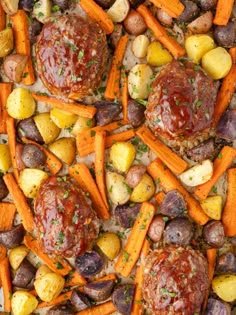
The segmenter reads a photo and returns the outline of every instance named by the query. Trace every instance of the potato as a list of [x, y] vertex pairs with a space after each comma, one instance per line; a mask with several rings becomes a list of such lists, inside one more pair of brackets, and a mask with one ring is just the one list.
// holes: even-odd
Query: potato
[[215, 220], [221, 220], [222, 209], [223, 205], [223, 200], [222, 196], [218, 195], [214, 196], [211, 196], [201, 201], [200, 202], [202, 208], [209, 217]]
[[18, 83], [21, 81], [24, 69], [27, 62], [28, 57], [23, 55], [17, 54], [11, 54], [5, 58], [3, 65], [4, 71], [7, 77], [12, 81]]
[[47, 273], [42, 277], [39, 278], [34, 281], [34, 286], [37, 293], [39, 297], [42, 301], [49, 302], [51, 301], [58, 296], [61, 292], [63, 288], [65, 283], [65, 279], [60, 275], [57, 274], [53, 272], [49, 273]]
[[126, 17], [128, 13], [130, 8], [129, 1], [127, 0], [116, 0], [114, 3], [107, 11], [108, 16], [110, 17], [113, 22], [118, 23], [122, 22]]
[[50, 116], [52, 121], [60, 128], [68, 128], [72, 126], [77, 120], [78, 116], [74, 114], [64, 110], [57, 108], [53, 108], [50, 112]]
[[212, 27], [213, 19], [213, 15], [211, 11], [209, 11], [205, 13], [197, 18], [187, 25], [187, 29], [191, 31], [192, 33], [196, 34], [200, 34], [207, 33], [210, 29]]
[[11, 166], [11, 158], [8, 144], [0, 144], [0, 171], [3, 172], [3, 173], [8, 171]]
[[44, 180], [48, 178], [48, 174], [42, 170], [29, 168], [26, 168], [22, 171], [21, 172], [19, 178], [19, 185], [22, 190], [23, 191], [25, 196], [29, 198], [35, 198], [38, 190], [41, 184]]
[[124, 176], [121, 175], [114, 172], [107, 171], [106, 176], [106, 186], [108, 191], [109, 199], [115, 204], [124, 204], [129, 200], [131, 191], [130, 187], [126, 184]]
[[236, 275], [234, 274], [224, 274], [215, 277], [212, 282], [212, 288], [213, 290], [223, 301], [228, 302], [232, 302], [236, 300]]
[[110, 161], [117, 170], [121, 172], [127, 172], [130, 167], [135, 159], [136, 151], [135, 146], [128, 142], [116, 142], [111, 146], [110, 153]]
[[155, 185], [151, 177], [146, 173], [145, 173], [142, 178], [138, 185], [134, 188], [130, 197], [130, 201], [139, 203], [142, 202], [148, 201], [153, 195], [155, 192]]
[[147, 49], [149, 44], [149, 40], [147, 36], [142, 34], [142, 35], [137, 36], [134, 40], [132, 44], [132, 50], [134, 55], [138, 58], [143, 58], [145, 57], [147, 53]]
[[147, 51], [147, 56], [146, 58], [148, 63], [152, 66], [158, 66], [158, 67], [166, 64], [172, 61], [173, 57], [172, 56], [160, 43], [161, 42], [154, 41], [148, 46]]
[[1, 3], [3, 8], [6, 13], [6, 14], [11, 15], [15, 14], [17, 12], [18, 8], [18, 6], [19, 0], [1, 0]]
[[118, 255], [120, 251], [121, 245], [120, 238], [115, 233], [111, 232], [105, 232], [97, 239], [96, 243], [97, 245], [105, 256], [106, 256], [111, 260], [115, 259]]
[[215, 47], [215, 44], [213, 38], [208, 35], [197, 34], [197, 35], [188, 36], [185, 42], [185, 46], [188, 57], [194, 61], [195, 63], [199, 63], [204, 54], [211, 50]]
[[223, 78], [227, 75], [231, 68], [232, 64], [232, 59], [230, 55], [225, 48], [220, 47], [214, 48], [216, 49], [211, 50], [205, 54], [202, 58], [202, 66], [207, 73], [215, 80], [218, 80]]
[[65, 163], [69, 165], [74, 161], [76, 154], [76, 146], [75, 139], [70, 137], [63, 137], [65, 138], [61, 138], [52, 143], [48, 146], [49, 150], [61, 160]]
[[179, 177], [182, 182], [186, 185], [191, 186], [196, 186], [202, 184], [206, 182], [212, 177], [213, 173], [213, 163], [209, 160], [205, 160], [201, 162], [202, 163], [194, 166], [181, 174], [180, 175]]
[[41, 113], [33, 117], [35, 123], [37, 128], [39, 131], [46, 145], [54, 141], [58, 136], [60, 132], [60, 128], [52, 121], [50, 117], [50, 113], [46, 112], [42, 113]]
[[145, 99], [148, 97], [150, 91], [150, 87], [152, 80], [153, 71], [152, 70], [149, 65], [143, 64], [136, 64], [130, 71], [128, 77], [128, 89], [130, 97], [134, 99], [138, 98]]
[[6, 108], [9, 115], [15, 119], [21, 119], [19, 120], [25, 119], [31, 117], [34, 113], [36, 108], [36, 104], [34, 99], [31, 94], [31, 93], [28, 89], [22, 88], [15, 88], [10, 94], [7, 100]]
[[14, 315], [28, 315], [32, 312], [37, 308], [38, 302], [37, 298], [32, 294], [26, 291], [19, 290], [14, 293], [13, 292], [11, 303], [13, 314]]
[[44, 23], [46, 22], [47, 18], [51, 16], [51, 1], [49, 0], [40, 0], [36, 2], [33, 8], [33, 15], [39, 22]]
[[13, 49], [13, 32], [11, 28], [6, 28], [6, 29], [0, 32], [0, 58], [6, 57]]
[[52, 273], [52, 270], [46, 265], [41, 265], [37, 270], [35, 277], [36, 281], [37, 279], [41, 279], [45, 275], [49, 273]]
[[21, 245], [19, 246], [14, 248], [10, 251], [9, 256], [9, 261], [11, 266], [14, 270], [18, 269], [18, 268], [24, 259], [27, 255], [29, 251], [29, 250], [25, 245]]
[[87, 130], [92, 128], [94, 125], [94, 120], [92, 119], [80, 116], [79, 116], [76, 121], [72, 129], [71, 133], [73, 136], [77, 136], [80, 133]]

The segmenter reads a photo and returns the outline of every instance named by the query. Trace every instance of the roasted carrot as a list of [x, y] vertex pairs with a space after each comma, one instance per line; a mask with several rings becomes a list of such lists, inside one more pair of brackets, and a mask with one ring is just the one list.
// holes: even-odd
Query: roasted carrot
[[[142, 16], [149, 29], [153, 32], [154, 37], [162, 43], [171, 53], [174, 57], [180, 57], [185, 55], [185, 49], [172, 37], [168, 36], [166, 31], [155, 18], [147, 7], [141, 4], [137, 9], [137, 10]], [[170, 2], [170, 5], [172, 5], [172, 2]]]
[[222, 84], [219, 91], [217, 95], [216, 103], [213, 118], [214, 126], [216, 126], [219, 120], [229, 104], [229, 103], [233, 96], [236, 88], [236, 47], [234, 47], [229, 50], [232, 60], [233, 63], [231, 68], [229, 72], [223, 80]]
[[103, 200], [95, 182], [87, 166], [83, 163], [79, 163], [69, 167], [69, 173], [78, 183], [84, 191], [88, 192], [94, 205], [97, 212], [99, 218], [104, 220], [109, 218], [110, 216], [109, 209], [105, 204]]
[[204, 225], [209, 219], [201, 207], [198, 201], [191, 196], [187, 191], [181, 184], [177, 178], [171, 172], [162, 162], [160, 159], [157, 159], [152, 162], [151, 162], [147, 168], [147, 170], [154, 180], [159, 182], [159, 183], [166, 193], [167, 192], [176, 189], [182, 194], [187, 204], [188, 208], [188, 213], [190, 217], [200, 225]]
[[32, 236], [28, 235], [27, 234], [24, 238], [24, 244], [37, 256], [52, 270], [57, 273], [63, 276], [67, 275], [72, 269], [72, 268], [67, 261], [59, 257], [55, 258], [49, 257], [44, 251], [44, 250], [38, 240], [34, 239]]
[[222, 218], [222, 222], [224, 227], [225, 235], [230, 237], [235, 236], [236, 236], [236, 209], [235, 205], [236, 195], [236, 168], [231, 168], [233, 169], [228, 169], [227, 174], [227, 196], [226, 201], [223, 212]]
[[8, 137], [8, 141], [10, 153], [13, 170], [14, 176], [17, 182], [18, 182], [19, 178], [19, 172], [16, 157], [16, 137], [15, 122], [13, 118], [9, 116], [8, 116], [6, 120], [6, 124]]
[[115, 306], [114, 305], [111, 301], [109, 301], [104, 303], [93, 307], [80, 311], [74, 314], [77, 315], [108, 315], [113, 314], [116, 310]]
[[29, 37], [28, 31], [29, 27], [28, 23], [28, 19], [27, 15], [24, 10], [18, 10], [17, 13], [11, 16], [11, 20], [13, 24], [13, 30], [15, 42], [15, 49], [17, 53], [28, 56], [28, 59], [24, 70], [22, 82], [26, 85], [31, 85], [35, 83], [35, 77], [31, 56], [31, 51]]
[[30, 140], [24, 137], [22, 137], [22, 141], [25, 143], [28, 143], [36, 145], [39, 149], [41, 149], [46, 156], [46, 165], [50, 171], [53, 175], [57, 174], [61, 169], [63, 165], [62, 163], [56, 156], [41, 145], [36, 142], [32, 140]]
[[116, 281], [117, 279], [117, 277], [115, 273], [109, 273], [111, 274], [107, 274], [106, 276], [99, 278], [93, 281], [95, 282], [99, 282], [108, 280], [112, 280]]
[[4, 311], [6, 312], [10, 312], [11, 310], [11, 299], [12, 291], [11, 278], [9, 262], [8, 258], [6, 257], [0, 264], [0, 277], [2, 285], [4, 300]]
[[144, 275], [145, 263], [145, 259], [149, 253], [150, 245], [149, 241], [146, 239], [143, 244], [143, 245], [140, 256], [141, 260], [139, 265], [136, 270], [135, 278], [134, 283], [136, 285], [135, 289], [134, 300], [131, 315], [142, 315], [144, 310], [144, 307], [142, 299], [143, 297], [142, 291], [143, 287]]
[[155, 199], [158, 205], [160, 205], [162, 202], [165, 196], [165, 193], [162, 191], [161, 191], [157, 193], [155, 197]]
[[167, 146], [154, 136], [154, 135], [147, 127], [143, 125], [142, 127], [138, 129], [136, 133], [147, 146], [165, 163], [170, 169], [173, 173], [178, 174], [182, 173], [186, 168], [187, 168], [188, 164], [169, 148]]
[[73, 290], [71, 290], [64, 293], [60, 294], [58, 297], [49, 302], [42, 302], [38, 304], [37, 308], [43, 308], [51, 306], [55, 306], [56, 305], [64, 302], [70, 299], [73, 292]]
[[120, 84], [121, 70], [124, 56], [126, 49], [126, 48], [128, 41], [128, 36], [129, 35], [125, 34], [120, 39], [115, 50], [110, 70], [109, 69], [109, 74], [105, 92], [104, 94], [105, 98], [110, 99], [118, 99], [120, 96]]
[[12, 90], [12, 83], [0, 83], [0, 133], [2, 133], [6, 134], [7, 132], [6, 126], [6, 122], [8, 115], [6, 108], [7, 99]]
[[0, 3], [0, 31], [4, 30], [6, 26], [6, 17], [5, 13], [1, 4], [1, 1]]
[[66, 287], [79, 286], [80, 286], [86, 283], [86, 282], [85, 278], [81, 276], [77, 270], [73, 270], [72, 272], [71, 270], [67, 276], [67, 279], [65, 285]]
[[114, 25], [112, 21], [108, 15], [97, 3], [92, 0], [80, 0], [79, 3], [79, 4], [91, 19], [97, 22], [106, 33], [107, 34], [108, 34], [112, 33], [114, 29]]
[[103, 132], [97, 132], [95, 136], [95, 140], [94, 144], [95, 150], [95, 164], [94, 162], [95, 168], [95, 175], [97, 186], [104, 203], [108, 209], [109, 207], [107, 200], [106, 192], [105, 175], [105, 150], [106, 132], [102, 131]]
[[121, 74], [122, 80], [121, 98], [122, 108], [123, 106], [123, 119], [128, 122], [128, 79], [126, 74], [123, 70]]
[[32, 95], [35, 100], [46, 103], [54, 107], [73, 113], [79, 116], [90, 118], [93, 118], [96, 112], [96, 108], [94, 106], [90, 106], [77, 103], [68, 103], [54, 97], [50, 96], [46, 96], [38, 93], [32, 92]]
[[236, 156], [236, 149], [232, 148], [228, 146], [224, 146], [226, 147], [223, 147], [217, 158], [215, 159], [213, 167], [213, 175], [210, 180], [209, 180], [205, 183], [198, 186], [196, 188], [194, 192], [195, 196], [202, 200], [202, 199], [206, 199], [212, 188], [227, 169], [231, 164], [233, 160]]
[[229, 20], [233, 9], [234, 1], [235, 0], [226, 0], [228, 1], [222, 0], [218, 0], [216, 9], [216, 13], [214, 18], [213, 23], [217, 25], [227, 25], [227, 24]]
[[184, 9], [185, 8], [183, 4], [178, 0], [173, 0], [170, 2], [171, 1], [161, 0], [150, 0], [155, 6], [161, 9], [167, 13], [169, 15], [174, 18], [176, 18], [180, 16]]
[[18, 212], [22, 220], [23, 225], [26, 231], [30, 232], [33, 230], [34, 226], [34, 221], [32, 212], [22, 191], [17, 184], [12, 174], [8, 173], [3, 176], [4, 181], [10, 193], [15, 205]]
[[150, 224], [154, 215], [155, 209], [154, 205], [148, 202], [143, 202], [138, 215], [130, 234], [123, 250], [115, 264], [114, 269], [124, 277], [128, 277], [136, 263], [139, 258], [142, 247]]

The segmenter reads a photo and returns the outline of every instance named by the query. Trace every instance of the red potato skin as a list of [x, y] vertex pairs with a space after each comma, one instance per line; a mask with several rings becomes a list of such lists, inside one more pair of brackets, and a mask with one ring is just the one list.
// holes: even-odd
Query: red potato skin
[[24, 69], [27, 62], [28, 57], [23, 55], [17, 54], [13, 54], [6, 57], [3, 64], [3, 67], [5, 74], [8, 78], [10, 80], [16, 83], [20, 83], [21, 82]]
[[148, 232], [148, 236], [150, 237], [153, 242], [159, 242], [161, 240], [164, 230], [165, 226], [165, 222], [162, 215], [158, 215], [156, 216], [155, 216], [150, 225]]
[[126, 30], [129, 34], [136, 35], [136, 36], [142, 34], [146, 31], [147, 27], [147, 26], [142, 16], [136, 11], [132, 9], [131, 9], [124, 21], [124, 26]]

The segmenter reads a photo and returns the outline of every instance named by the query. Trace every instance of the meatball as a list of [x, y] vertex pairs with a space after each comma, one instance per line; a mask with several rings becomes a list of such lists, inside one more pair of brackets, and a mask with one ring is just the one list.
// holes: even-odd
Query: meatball
[[84, 193], [76, 183], [71, 178], [52, 176], [43, 182], [40, 188], [35, 201], [35, 223], [37, 235], [46, 253], [51, 254], [56, 254], [61, 256], [68, 257], [79, 255], [85, 252], [91, 245], [93, 241], [98, 235], [98, 220], [94, 211], [90, 205]]
[[107, 64], [108, 52], [106, 37], [105, 32], [94, 22], [75, 15], [62, 15], [64, 16], [55, 17], [50, 21], [44, 24], [42, 31], [38, 37], [36, 45], [36, 63], [39, 76], [43, 83], [51, 93], [72, 98], [78, 98], [83, 97], [89, 94], [98, 87], [102, 75]]
[[149, 96], [147, 107], [145, 114], [149, 126], [155, 134], [167, 139], [183, 140], [194, 136], [198, 134], [202, 131], [211, 126], [217, 92], [217, 85], [200, 67], [189, 62], [182, 63], [177, 61], [173, 61], [164, 68], [162, 70], [156, 78], [152, 85], [152, 89]]
[[186, 248], [174, 246], [168, 246], [161, 249], [154, 250], [147, 258], [144, 277], [143, 296], [147, 307], [151, 310], [151, 314], [156, 315], [191, 315], [200, 312], [205, 293], [208, 288], [208, 281], [207, 262], [203, 255], [199, 252], [194, 250], [189, 247]]

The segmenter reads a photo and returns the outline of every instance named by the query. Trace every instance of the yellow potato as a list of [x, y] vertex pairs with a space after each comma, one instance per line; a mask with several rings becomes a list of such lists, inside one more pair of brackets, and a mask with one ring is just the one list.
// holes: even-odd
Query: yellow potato
[[120, 238], [115, 233], [111, 232], [105, 232], [97, 239], [96, 243], [97, 245], [103, 253], [104, 254], [111, 260], [115, 259], [118, 255], [120, 251], [121, 245]]
[[228, 302], [232, 302], [236, 300], [236, 275], [234, 274], [224, 274], [215, 277], [212, 282], [212, 288], [213, 290], [223, 301]]
[[138, 58], [143, 58], [145, 57], [147, 53], [147, 49], [149, 45], [149, 40], [147, 36], [143, 34], [139, 35], [134, 39], [134, 40], [132, 44], [132, 50], [134, 55]]
[[188, 36], [185, 42], [185, 46], [188, 57], [194, 61], [195, 63], [199, 63], [204, 54], [211, 50], [215, 47], [215, 44], [213, 38], [208, 35], [202, 34], [198, 34], [196, 35]]
[[11, 28], [6, 28], [6, 29], [0, 32], [0, 58], [6, 57], [12, 50], [13, 48], [13, 32]]
[[13, 313], [13, 315], [28, 315], [36, 309], [38, 304], [38, 301], [34, 295], [26, 291], [18, 290], [20, 291], [16, 291], [12, 296], [11, 304]]
[[25, 119], [30, 117], [34, 114], [36, 107], [36, 105], [31, 93], [28, 89], [22, 88], [15, 88], [8, 97], [6, 107], [8, 114], [15, 119]]
[[49, 150], [61, 160], [65, 163], [69, 165], [74, 161], [76, 154], [76, 147], [75, 138], [65, 137], [63, 138], [57, 139], [56, 141], [52, 143], [48, 146]]
[[46, 112], [45, 112], [37, 115], [33, 118], [35, 122], [36, 126], [40, 133], [45, 143], [48, 144], [54, 141], [58, 136], [60, 132], [60, 128], [52, 121], [50, 117], [50, 113]]
[[161, 66], [166, 64], [172, 61], [173, 57], [172, 56], [160, 43], [161, 42], [154, 41], [148, 46], [147, 51], [147, 57], [146, 57], [148, 64], [150, 64], [152, 66]]
[[211, 196], [209, 197], [204, 200], [200, 201], [202, 209], [204, 210], [209, 217], [215, 220], [221, 220], [222, 209], [223, 205], [223, 200], [222, 196], [218, 195], [214, 196]]
[[11, 158], [8, 144], [0, 144], [0, 171], [3, 172], [7, 172], [11, 166]]
[[52, 273], [46, 273], [43, 277], [39, 278], [34, 281], [34, 286], [37, 293], [39, 297], [42, 301], [49, 302], [51, 301], [58, 296], [61, 292], [63, 288], [65, 283], [65, 279], [61, 276], [55, 273], [51, 272]]
[[227, 51], [227, 50], [221, 47], [218, 47], [212, 50], [211, 50], [205, 54], [202, 58], [202, 66], [207, 73], [215, 80], [221, 79], [225, 77], [227, 75], [231, 68], [232, 64], [232, 59], [230, 55]]
[[148, 96], [150, 92], [150, 86], [152, 82], [152, 78], [153, 72], [150, 66], [146, 64], [136, 64], [130, 71], [128, 77], [128, 89], [130, 97], [134, 99], [140, 98], [145, 100]]
[[130, 167], [135, 159], [136, 151], [135, 146], [128, 142], [115, 142], [117, 143], [113, 144], [110, 150], [110, 160], [113, 165], [118, 171], [123, 172], [127, 172]]
[[129, 200], [131, 191], [128, 185], [126, 184], [124, 176], [121, 175], [114, 172], [107, 171], [106, 176], [106, 185], [108, 192], [109, 199], [115, 204], [124, 204]]
[[47, 20], [51, 15], [51, 1], [49, 0], [41, 0], [37, 1], [33, 8], [33, 16], [36, 17], [37, 20], [42, 23], [45, 23]]
[[48, 178], [48, 174], [42, 170], [36, 169], [25, 168], [23, 171], [21, 171], [19, 178], [19, 185], [26, 197], [31, 198], [35, 198], [38, 190], [39, 189], [41, 184], [44, 180]]
[[50, 112], [50, 116], [53, 122], [60, 128], [68, 128], [72, 126], [77, 120], [78, 116], [74, 114], [64, 110], [57, 108], [53, 108]]
[[79, 116], [72, 129], [71, 134], [74, 136], [78, 136], [76, 135], [84, 131], [91, 129], [94, 125], [94, 120], [92, 119], [80, 116]]
[[19, 246], [14, 248], [10, 251], [9, 256], [9, 261], [11, 266], [14, 270], [18, 269], [18, 268], [24, 259], [27, 255], [29, 251], [29, 250], [25, 245], [21, 245]]
[[130, 197], [130, 201], [139, 203], [142, 202], [148, 201], [153, 195], [155, 192], [155, 185], [151, 177], [146, 173], [145, 173], [142, 178], [138, 185], [134, 188]]
[[35, 277], [36, 280], [41, 278], [48, 273], [52, 273], [53, 271], [46, 265], [41, 265], [37, 270]]

